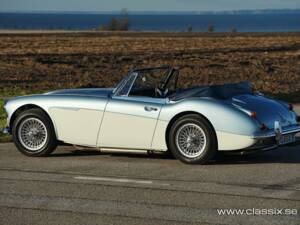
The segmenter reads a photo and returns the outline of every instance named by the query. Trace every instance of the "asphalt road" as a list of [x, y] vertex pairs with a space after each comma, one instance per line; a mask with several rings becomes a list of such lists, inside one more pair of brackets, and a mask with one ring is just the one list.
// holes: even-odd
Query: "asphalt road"
[[[13, 144], [0, 144], [0, 224], [6, 225], [21, 224], [27, 225], [44, 224], [79, 224], [135, 224], [139, 225], [150, 224], [248, 224], [300, 224], [300, 147], [287, 147], [251, 156], [220, 156], [214, 161], [207, 165], [186, 165], [176, 160], [160, 155], [150, 155], [139, 153], [119, 153], [101, 152], [93, 150], [79, 150], [72, 147], [59, 148], [51, 157], [43, 158], [29, 158], [22, 155], [16, 150]], [[297, 209], [298, 215], [244, 215], [240, 216], [218, 215], [217, 209]]]

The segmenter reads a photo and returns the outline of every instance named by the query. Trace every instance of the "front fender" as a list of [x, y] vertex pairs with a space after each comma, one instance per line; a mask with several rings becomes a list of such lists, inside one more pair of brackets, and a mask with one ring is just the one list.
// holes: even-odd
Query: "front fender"
[[8, 114], [8, 119], [11, 125], [16, 113], [19, 109], [25, 108], [40, 108], [48, 115], [52, 122], [55, 130], [56, 135], [58, 140], [63, 141], [67, 143], [90, 146], [96, 146], [96, 140], [105, 107], [108, 100], [106, 97], [80, 96], [63, 95], [35, 95], [31, 96], [26, 96], [13, 99], [8, 102], [5, 107]]

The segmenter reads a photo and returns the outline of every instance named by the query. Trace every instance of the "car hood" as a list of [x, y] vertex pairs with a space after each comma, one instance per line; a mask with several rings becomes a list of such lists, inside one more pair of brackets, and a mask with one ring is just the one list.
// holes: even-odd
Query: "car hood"
[[288, 104], [278, 101], [259, 95], [251, 95], [245, 94], [247, 95], [240, 95], [232, 97], [231, 104], [239, 108], [244, 109], [250, 112], [256, 112], [257, 116], [257, 120], [261, 123], [263, 123], [269, 128], [274, 128], [274, 122], [279, 121], [282, 127], [289, 126], [297, 123], [294, 112], [289, 110]]
[[86, 88], [82, 89], [70, 89], [58, 90], [51, 92], [45, 93], [45, 95], [68, 95], [85, 96], [104, 97], [106, 97], [111, 94], [112, 94], [113, 90], [113, 88]]

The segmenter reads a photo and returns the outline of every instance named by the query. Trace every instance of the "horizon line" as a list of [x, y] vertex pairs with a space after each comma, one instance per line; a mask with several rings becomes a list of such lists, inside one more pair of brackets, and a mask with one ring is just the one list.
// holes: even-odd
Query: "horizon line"
[[[244, 9], [222, 10], [131, 10], [125, 9], [127, 10], [129, 14], [185, 14], [183, 13], [190, 14], [207, 14], [205, 13], [212, 14], [218, 14], [223, 13], [227, 14], [234, 13], [240, 13], [238, 12], [245, 13], [249, 12], [254, 13], [264, 13], [272, 11], [274, 12], [279, 11], [300, 12], [300, 8], [266, 8], [262, 9]], [[69, 14], [73, 14], [77, 13], [82, 14], [120, 14], [120, 13], [122, 9], [118, 10], [9, 10], [1, 11], [0, 9], [0, 13], [55, 13], [62, 14], [64, 13]]]

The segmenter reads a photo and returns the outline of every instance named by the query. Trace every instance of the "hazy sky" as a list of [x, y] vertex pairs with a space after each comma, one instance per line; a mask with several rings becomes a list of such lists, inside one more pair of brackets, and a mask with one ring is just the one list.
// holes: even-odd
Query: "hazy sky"
[[194, 11], [217, 10], [255, 9], [267, 9], [290, 8], [292, 9], [296, 8], [300, 8], [300, 0], [0, 0], [0, 11], [21, 11], [48, 10], [71, 11], [106, 11], [119, 10], [122, 8], [127, 8], [128, 10], [139, 11]]

